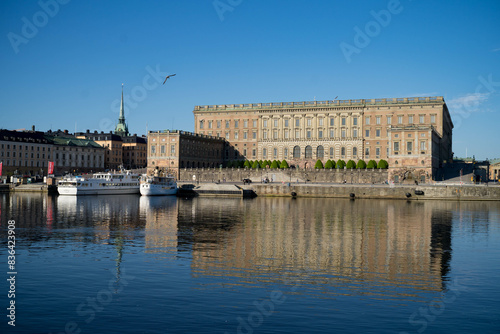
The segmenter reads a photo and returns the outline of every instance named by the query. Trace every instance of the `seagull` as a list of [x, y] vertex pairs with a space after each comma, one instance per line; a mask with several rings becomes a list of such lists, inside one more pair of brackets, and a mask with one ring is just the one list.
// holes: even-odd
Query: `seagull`
[[164, 85], [166, 81], [171, 77], [175, 76], [177, 74], [173, 74], [171, 75], [167, 75], [163, 83]]

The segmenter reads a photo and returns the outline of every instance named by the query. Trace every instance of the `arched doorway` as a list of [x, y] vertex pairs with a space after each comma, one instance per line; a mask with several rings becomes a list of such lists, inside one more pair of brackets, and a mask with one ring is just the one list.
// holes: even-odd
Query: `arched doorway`
[[312, 157], [312, 148], [309, 144], [307, 147], [306, 145], [305, 152], [305, 158], [307, 159], [311, 159]]

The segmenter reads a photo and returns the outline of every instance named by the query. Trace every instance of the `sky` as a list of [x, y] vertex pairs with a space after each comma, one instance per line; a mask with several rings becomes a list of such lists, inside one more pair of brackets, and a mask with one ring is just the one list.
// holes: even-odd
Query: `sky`
[[[111, 131], [118, 121], [122, 83], [125, 97], [125, 116], [131, 133], [146, 134], [148, 130], [180, 129], [194, 131], [193, 109], [197, 105], [302, 101], [344, 99], [360, 99], [429, 96], [444, 96], [454, 122], [453, 149], [456, 157], [500, 158], [500, 1], [415, 0], [363, 1], [341, 0], [308, 1], [296, 0], [183, 0], [145, 1], [50, 0], [30, 1], [4, 0], [0, 2], [0, 128], [17, 129], [36, 127], [40, 131], [66, 129], [70, 131]], [[166, 74], [176, 74], [163, 85]]]

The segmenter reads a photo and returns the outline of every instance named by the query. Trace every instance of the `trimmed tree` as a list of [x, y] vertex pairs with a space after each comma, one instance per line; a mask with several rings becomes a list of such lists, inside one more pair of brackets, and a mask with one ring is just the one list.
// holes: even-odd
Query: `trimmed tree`
[[375, 169], [377, 168], [377, 164], [375, 160], [370, 160], [367, 165], [367, 169]]
[[346, 165], [346, 168], [349, 169], [354, 169], [356, 168], [356, 164], [353, 160], [349, 160]]
[[318, 159], [314, 167], [316, 169], [323, 169], [324, 167], [322, 161], [319, 159]]
[[283, 160], [280, 165], [281, 170], [282, 169], [286, 169], [290, 167], [289, 166], [286, 160]]
[[362, 160], [359, 160], [356, 166], [357, 169], [366, 169], [367, 164], [366, 163], [365, 161], [361, 159]]
[[251, 168], [251, 165], [249, 161], [247, 160], [245, 160], [244, 165], [245, 168]]
[[270, 168], [275, 169], [277, 169], [279, 167], [277, 161], [273, 161], [270, 167]]
[[326, 169], [334, 169], [335, 167], [335, 162], [333, 162], [333, 161], [329, 159], [325, 164], [324, 167]]
[[257, 160], [255, 161], [254, 162], [252, 166], [253, 169], [257, 169], [260, 168], [260, 165], [258, 161]]
[[386, 160], [382, 159], [381, 159], [378, 164], [377, 167], [379, 169], [388, 169], [388, 162]]
[[338, 169], [342, 169], [344, 168], [346, 164], [344, 160], [340, 159], [337, 161], [336, 168]]

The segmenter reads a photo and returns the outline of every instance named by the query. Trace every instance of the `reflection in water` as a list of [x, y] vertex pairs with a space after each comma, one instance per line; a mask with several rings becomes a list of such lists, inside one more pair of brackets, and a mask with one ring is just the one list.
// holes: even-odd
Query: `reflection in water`
[[437, 291], [442, 288], [442, 280], [447, 273], [451, 254], [451, 215], [440, 208], [442, 203], [433, 202], [375, 201], [317, 199], [259, 198], [254, 200], [195, 198], [195, 200], [179, 200], [179, 243], [189, 244], [192, 248], [192, 269], [194, 275], [227, 276], [240, 277], [242, 282], [251, 279], [258, 281], [270, 281], [278, 279], [309, 281], [314, 280], [315, 284], [350, 285], [350, 289], [360, 289], [362, 282], [371, 294], [386, 293], [386, 286]]
[[48, 246], [56, 248], [72, 243], [84, 248], [89, 244], [107, 244], [115, 246], [117, 279], [119, 278], [123, 252], [132, 247], [144, 247], [146, 253], [167, 254], [190, 259], [192, 277], [233, 277], [240, 284], [292, 281], [359, 291], [368, 294], [387, 294], [387, 286], [403, 294], [412, 294], [416, 291], [439, 291], [445, 288], [452, 254], [452, 227], [460, 232], [463, 221], [472, 221], [473, 232], [482, 235], [487, 234], [491, 214], [498, 216], [498, 206], [477, 202], [414, 201], [314, 199], [260, 198], [251, 200], [210, 198], [178, 199], [174, 197], [142, 197], [134, 195], [70, 197], [20, 193], [0, 196], [0, 217], [4, 227], [7, 220], [15, 217], [17, 228], [23, 229], [23, 245], [28, 246], [46, 242]]
[[140, 203], [141, 216], [145, 217], [146, 222], [145, 231], [145, 247], [147, 253], [170, 253], [175, 254], [177, 250], [177, 223], [178, 219], [177, 200], [176, 196], [141, 196]]

